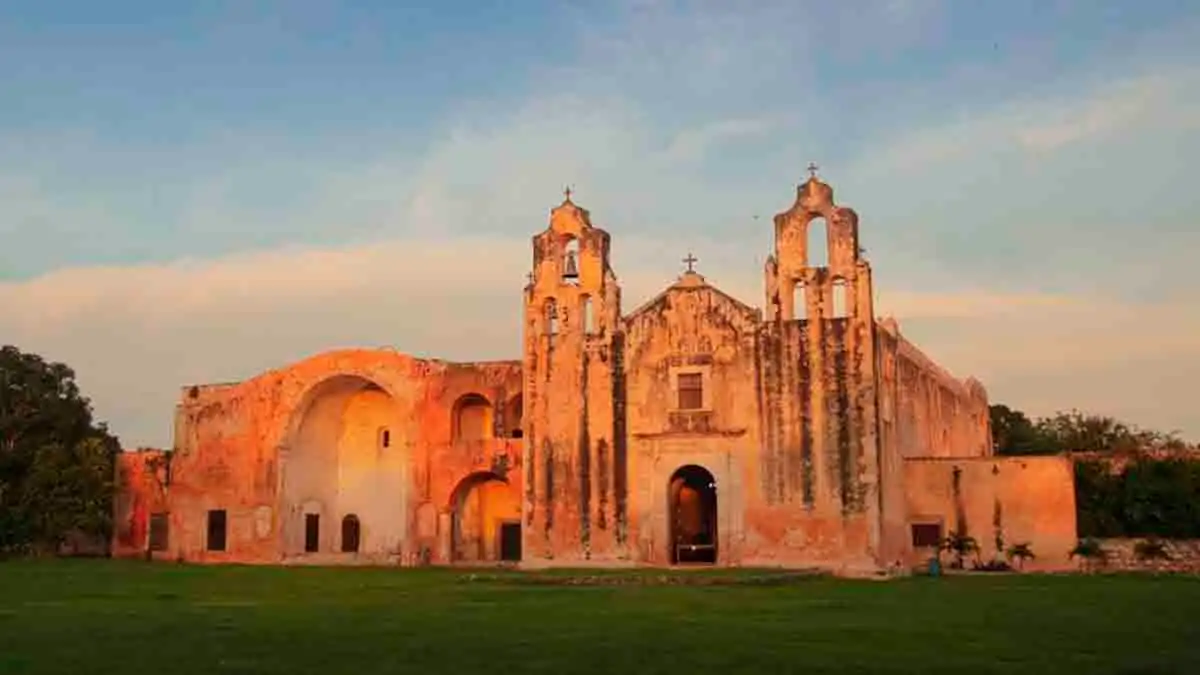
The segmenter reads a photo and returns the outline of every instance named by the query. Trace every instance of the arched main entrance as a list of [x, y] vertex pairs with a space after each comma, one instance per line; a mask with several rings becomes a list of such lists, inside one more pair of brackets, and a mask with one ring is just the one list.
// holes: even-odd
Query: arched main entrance
[[718, 549], [716, 480], [709, 471], [697, 465], [686, 465], [672, 473], [668, 488], [670, 529], [669, 536], [670, 547], [669, 556], [671, 564], [695, 563], [714, 564], [717, 560]]
[[520, 496], [508, 482], [494, 473], [480, 472], [469, 476], [461, 481], [451, 496], [451, 559], [455, 562], [515, 562], [521, 559], [521, 507]]

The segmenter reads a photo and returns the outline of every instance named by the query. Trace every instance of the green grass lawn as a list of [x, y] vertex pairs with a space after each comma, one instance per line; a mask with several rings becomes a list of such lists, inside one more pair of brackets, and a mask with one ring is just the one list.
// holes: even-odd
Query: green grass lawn
[[1139, 576], [985, 576], [905, 579], [886, 582], [812, 578], [783, 585], [615, 586], [532, 585], [503, 580], [464, 581], [464, 571], [442, 570], [216, 567], [81, 560], [0, 563], [0, 673], [101, 673], [182, 675], [188, 673], [450, 673], [619, 673], [623, 674], [888, 672], [895, 673], [1200, 673], [1200, 578]]

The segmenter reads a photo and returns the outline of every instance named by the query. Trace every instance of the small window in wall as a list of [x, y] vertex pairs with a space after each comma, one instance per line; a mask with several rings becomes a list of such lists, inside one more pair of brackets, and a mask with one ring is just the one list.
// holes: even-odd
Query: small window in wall
[[848, 316], [848, 288], [845, 279], [836, 279], [832, 289], [832, 318], [844, 318]]
[[595, 325], [594, 312], [592, 299], [589, 295], [584, 295], [581, 300], [582, 306], [583, 327], [585, 335], [591, 335], [595, 333]]
[[208, 510], [207, 533], [207, 551], [226, 551], [227, 521], [226, 510]]
[[351, 514], [344, 517], [342, 523], [342, 543], [341, 548], [342, 552], [357, 553], [360, 545], [360, 521], [356, 515]]
[[935, 548], [939, 547], [943, 538], [942, 523], [925, 522], [923, 523], [911, 523], [912, 543], [914, 548]]
[[304, 551], [310, 553], [319, 551], [319, 534], [320, 530], [319, 521], [319, 514], [314, 514], [310, 513], [305, 515], [305, 540]]
[[150, 515], [149, 524], [149, 539], [148, 543], [150, 551], [165, 551], [168, 547], [168, 513], [154, 513]]
[[803, 281], [797, 281], [794, 286], [792, 298], [792, 318], [799, 320], [807, 319], [807, 288]]
[[558, 334], [558, 318], [557, 305], [555, 300], [553, 298], [546, 300], [545, 309], [545, 314], [546, 330], [547, 334], [553, 336]]
[[701, 373], [682, 373], [677, 376], [678, 402], [678, 410], [697, 410], [703, 408], [703, 379]]
[[387, 428], [381, 428], [379, 434], [379, 443], [381, 448], [386, 448], [390, 447], [390, 430]]

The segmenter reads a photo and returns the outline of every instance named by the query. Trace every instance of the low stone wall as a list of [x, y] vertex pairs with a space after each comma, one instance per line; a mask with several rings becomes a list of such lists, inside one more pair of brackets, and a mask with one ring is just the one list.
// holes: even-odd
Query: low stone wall
[[1164, 559], [1143, 559], [1138, 556], [1136, 546], [1145, 539], [1125, 539], [1104, 539], [1098, 540], [1106, 555], [1104, 563], [1095, 567], [1108, 571], [1148, 571], [1200, 573], [1200, 540], [1160, 540], [1168, 557]]

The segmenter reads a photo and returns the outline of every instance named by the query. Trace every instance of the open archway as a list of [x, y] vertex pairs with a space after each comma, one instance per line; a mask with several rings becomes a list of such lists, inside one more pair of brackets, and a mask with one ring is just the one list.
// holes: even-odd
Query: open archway
[[407, 514], [403, 511], [408, 489], [408, 471], [401, 411], [395, 398], [378, 384], [357, 375], [342, 374], [328, 378], [312, 387], [295, 409], [280, 466], [282, 477], [279, 501], [281, 552], [285, 555], [323, 554], [348, 552], [383, 553], [396, 547], [405, 535]]
[[697, 563], [716, 564], [718, 554], [717, 509], [717, 488], [715, 478], [708, 470], [696, 465], [686, 465], [675, 471], [670, 480], [668, 488], [669, 539], [670, 545], [669, 557], [671, 564]]
[[482, 472], [465, 477], [452, 493], [450, 506], [452, 515], [451, 548], [452, 561], [468, 563], [491, 562], [518, 562], [521, 557], [521, 506], [520, 495], [507, 481], [494, 473]]

